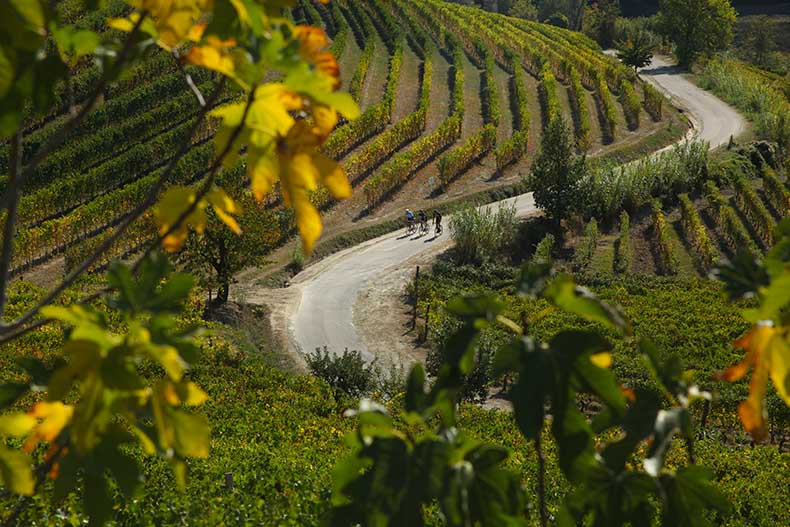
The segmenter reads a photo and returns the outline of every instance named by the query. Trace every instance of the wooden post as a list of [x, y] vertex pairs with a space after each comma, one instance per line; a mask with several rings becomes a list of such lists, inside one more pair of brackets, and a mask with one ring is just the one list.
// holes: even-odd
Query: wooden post
[[416, 270], [414, 286], [414, 301], [413, 310], [412, 325], [412, 329], [416, 329], [417, 310], [419, 299], [419, 282], [420, 268], [421, 267], [417, 266]]
[[234, 482], [233, 473], [231, 472], [226, 472], [224, 475], [225, 482], [225, 486], [226, 490], [232, 490], [234, 487]]

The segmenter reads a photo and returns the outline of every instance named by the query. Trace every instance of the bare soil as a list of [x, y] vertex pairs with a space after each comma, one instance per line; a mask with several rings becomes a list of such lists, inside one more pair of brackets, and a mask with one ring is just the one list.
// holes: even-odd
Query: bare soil
[[376, 104], [380, 101], [385, 90], [389, 68], [389, 53], [383, 41], [376, 35], [376, 42], [373, 57], [369, 66], [361, 92], [359, 101], [360, 106], [363, 111], [369, 107]]

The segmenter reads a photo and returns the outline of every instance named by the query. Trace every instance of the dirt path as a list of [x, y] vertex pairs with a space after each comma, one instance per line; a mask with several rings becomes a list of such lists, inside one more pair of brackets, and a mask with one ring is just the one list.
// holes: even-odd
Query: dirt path
[[[419, 359], [419, 352], [405, 351], [404, 345], [413, 351], [403, 325], [402, 298], [403, 288], [417, 262], [428, 263], [437, 254], [449, 247], [451, 242], [449, 233], [438, 239], [407, 237], [402, 230], [372, 240], [335, 254], [308, 268], [293, 279], [287, 293], [276, 292], [277, 297], [270, 297], [267, 291], [254, 287], [247, 289], [246, 300], [271, 298], [274, 325], [280, 324], [279, 329], [292, 351], [298, 353], [326, 345], [333, 351], [340, 352], [346, 347], [359, 350], [369, 360], [379, 357], [382, 361], [407, 363]], [[672, 94], [675, 103], [687, 108], [699, 130], [701, 138], [711, 143], [711, 149], [726, 143], [731, 135], [737, 135], [745, 129], [746, 123], [739, 114], [719, 100], [694, 85], [657, 58], [652, 68], [642, 72], [643, 76], [663, 87]], [[515, 203], [520, 216], [538, 214], [531, 193], [507, 200]]]

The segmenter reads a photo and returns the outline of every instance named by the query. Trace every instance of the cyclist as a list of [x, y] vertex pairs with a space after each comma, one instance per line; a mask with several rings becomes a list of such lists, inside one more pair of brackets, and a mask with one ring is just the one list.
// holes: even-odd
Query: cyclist
[[407, 208], [405, 211], [406, 222], [407, 226], [407, 232], [411, 233], [414, 232], [414, 221], [415, 217], [413, 212], [409, 209]]
[[443, 229], [441, 224], [442, 218], [442, 214], [438, 211], [434, 211], [433, 216], [435, 232], [436, 237], [437, 236], [441, 234]]
[[424, 210], [420, 210], [418, 213], [419, 220], [420, 224], [420, 232], [423, 233], [427, 234], [428, 230], [428, 219], [427, 215]]

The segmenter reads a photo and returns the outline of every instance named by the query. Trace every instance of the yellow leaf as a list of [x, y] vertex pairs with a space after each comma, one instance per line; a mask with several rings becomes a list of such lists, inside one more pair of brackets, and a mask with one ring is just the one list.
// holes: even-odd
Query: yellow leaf
[[344, 199], [352, 196], [352, 188], [339, 164], [331, 160], [320, 154], [316, 154], [312, 159], [319, 171], [322, 184], [329, 189], [333, 196], [338, 199]]
[[176, 224], [195, 202], [197, 198], [193, 189], [186, 187], [172, 187], [166, 191], [160, 200], [154, 212], [155, 219], [161, 236], [172, 229], [174, 230], [164, 238], [163, 243], [166, 250], [172, 252], [178, 249], [186, 239], [188, 232], [188, 227], [192, 227], [199, 233], [203, 232], [207, 221], [204, 202], [197, 203], [193, 210], [185, 216], [175, 229], [173, 228]]
[[0, 444], [0, 481], [6, 489], [17, 494], [26, 495], [33, 495], [35, 488], [35, 484], [30, 460], [24, 453], [7, 448]]
[[[767, 414], [764, 403], [769, 373], [772, 373], [771, 361], [772, 342], [781, 336], [777, 329], [769, 322], [755, 324], [748, 333], [735, 342], [735, 347], [746, 351], [746, 356], [742, 362], [725, 370], [720, 377], [725, 380], [732, 381], [738, 380], [744, 376], [750, 367], [753, 369], [749, 387], [749, 396], [738, 406], [738, 415], [745, 429], [757, 441], [763, 440], [767, 434], [765, 422]], [[781, 362], [777, 372], [777, 377], [781, 374], [782, 364]]]
[[39, 402], [34, 405], [28, 413], [33, 418], [41, 421], [33, 429], [26, 441], [23, 448], [28, 452], [32, 451], [41, 440], [52, 441], [57, 437], [65, 426], [70, 422], [74, 412], [74, 407], [70, 405], [66, 405], [61, 402], [57, 401], [55, 402]]
[[186, 382], [177, 386], [177, 390], [182, 403], [189, 406], [198, 406], [204, 403], [209, 398], [207, 393], [205, 392], [193, 382]]
[[241, 228], [233, 216], [241, 213], [241, 207], [220, 188], [216, 188], [209, 192], [206, 197], [207, 201], [212, 205], [216, 214], [235, 234], [241, 234]]
[[591, 363], [596, 366], [600, 368], [607, 369], [611, 367], [613, 361], [611, 353], [605, 352], [593, 354], [590, 358]]
[[781, 335], [777, 334], [772, 340], [770, 346], [770, 370], [771, 378], [779, 394], [786, 404], [790, 405], [790, 348], [787, 342]]
[[148, 12], [153, 20], [158, 34], [158, 44], [167, 50], [171, 50], [187, 39], [194, 25], [206, 14], [208, 9], [213, 5], [213, 0], [128, 0], [132, 6]]
[[237, 45], [234, 39], [223, 41], [210, 34], [202, 45], [196, 45], [191, 48], [184, 59], [187, 62], [216, 71], [235, 80], [241, 85], [246, 88], [246, 84], [239, 80], [235, 73], [236, 66], [231, 50]]
[[0, 416], [0, 436], [11, 437], [22, 437], [26, 435], [32, 430], [36, 423], [36, 419], [32, 416], [27, 414], [11, 414], [9, 415]]
[[164, 368], [168, 376], [175, 381], [180, 381], [186, 368], [186, 364], [181, 357], [175, 347], [164, 345], [152, 345], [146, 348], [147, 352]]
[[271, 149], [267, 149], [251, 148], [248, 153], [248, 165], [247, 169], [251, 182], [251, 188], [253, 195], [258, 202], [262, 201], [265, 195], [271, 191], [279, 176], [279, 168], [276, 157]]

